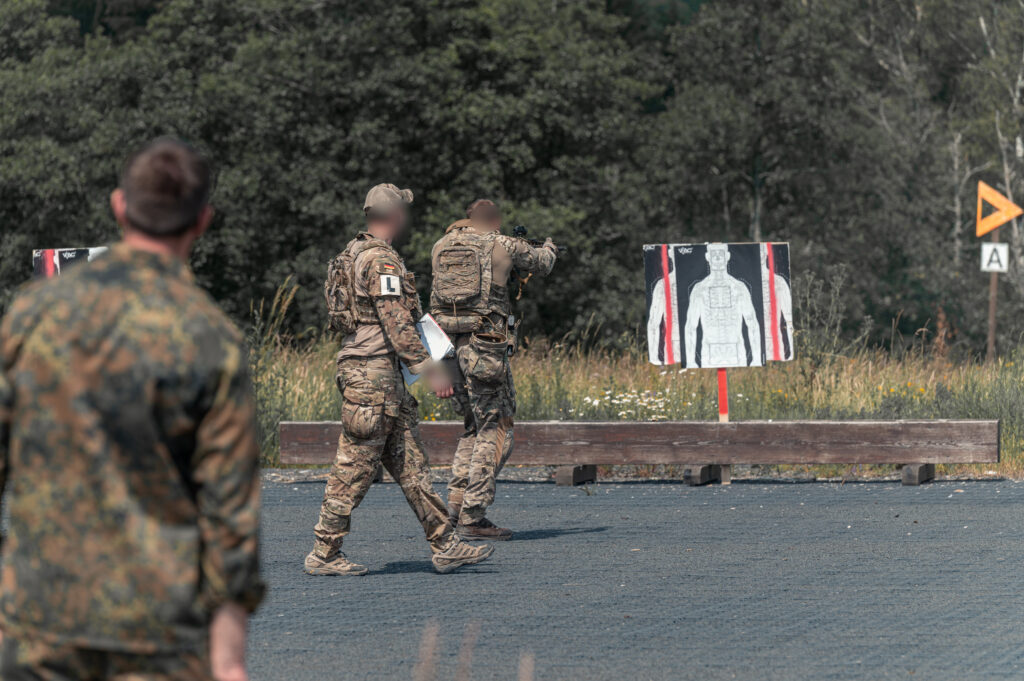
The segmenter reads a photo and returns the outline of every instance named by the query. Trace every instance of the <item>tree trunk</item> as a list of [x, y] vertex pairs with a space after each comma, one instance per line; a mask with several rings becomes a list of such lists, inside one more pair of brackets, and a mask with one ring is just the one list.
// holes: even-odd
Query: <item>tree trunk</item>
[[[1024, 246], [1022, 242], [1018, 219], [1014, 219], [1002, 227], [1002, 240], [1007, 240], [1006, 232], [1008, 229], [1011, 254], [1010, 261], [1010, 270], [1007, 276], [1019, 292], [1024, 296], [1024, 267], [1022, 267], [1022, 258], [1024, 258]], [[1014, 187], [1016, 176], [1012, 165], [1013, 161], [1008, 149], [1009, 142], [1001, 129], [1001, 114], [997, 111], [995, 115], [995, 126], [1002, 164], [1003, 174], [1003, 190], [1010, 201], [1016, 203], [1014, 196]]]
[[763, 185], [764, 181], [761, 169], [761, 160], [759, 154], [754, 158], [751, 182], [751, 208], [750, 229], [749, 233], [750, 237], [753, 242], [762, 242], [762, 237], [763, 191]]
[[722, 190], [723, 215], [724, 219], [725, 234], [728, 236], [732, 234], [731, 219], [731, 214], [729, 202], [728, 186], [723, 183]]
[[105, 8], [105, 4], [104, 0], [96, 0], [96, 4], [94, 9], [93, 20], [92, 18], [90, 33], [94, 35], [97, 33], [102, 16]]
[[962, 206], [960, 168], [960, 146], [962, 139], [962, 133], [958, 132], [954, 136], [951, 149], [953, 164], [953, 215], [952, 235], [953, 247], [953, 261], [955, 272], [960, 270], [962, 255]]

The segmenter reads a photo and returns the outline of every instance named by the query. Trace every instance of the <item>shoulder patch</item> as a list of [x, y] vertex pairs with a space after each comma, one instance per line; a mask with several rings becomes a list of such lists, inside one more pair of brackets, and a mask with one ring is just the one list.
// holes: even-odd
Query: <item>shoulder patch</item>
[[366, 282], [367, 293], [372, 296], [387, 296], [402, 297], [402, 279], [405, 273], [403, 265], [397, 254], [387, 246], [370, 250], [366, 252], [368, 259], [362, 266]]
[[402, 295], [401, 279], [397, 275], [387, 274], [381, 274], [379, 278], [380, 280], [380, 296], [393, 296], [397, 297]]

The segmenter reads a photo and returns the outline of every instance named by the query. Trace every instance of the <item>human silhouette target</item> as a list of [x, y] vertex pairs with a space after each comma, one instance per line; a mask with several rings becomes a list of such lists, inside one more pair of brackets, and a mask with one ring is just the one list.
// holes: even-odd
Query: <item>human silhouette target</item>
[[688, 368], [725, 368], [763, 366], [767, 361], [785, 361], [793, 358], [792, 298], [790, 281], [788, 244], [665, 244], [644, 246], [648, 320], [647, 331], [650, 362], [659, 365], [680, 364]]

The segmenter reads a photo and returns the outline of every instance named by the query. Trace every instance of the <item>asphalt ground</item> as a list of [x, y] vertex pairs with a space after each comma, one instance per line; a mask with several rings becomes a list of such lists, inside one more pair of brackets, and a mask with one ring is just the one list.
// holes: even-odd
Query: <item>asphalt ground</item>
[[437, 624], [436, 679], [454, 679], [463, 635], [478, 630], [470, 678], [514, 680], [522, 654], [533, 655], [536, 679], [809, 679], [995, 679], [1024, 677], [1024, 599], [1020, 577], [1023, 552], [1024, 484], [1005, 481], [943, 482], [911, 489], [895, 483], [739, 483], [724, 487], [691, 488], [675, 483], [620, 483], [570, 489], [542, 483], [501, 483], [491, 518], [518, 531], [516, 540], [500, 544], [488, 563], [447, 576], [433, 574], [422, 533], [396, 484], [376, 484], [355, 514], [345, 552], [372, 569], [367, 577], [312, 577], [302, 574], [323, 489], [323, 483], [265, 483], [263, 547], [270, 596], [253, 621], [249, 664], [255, 680], [412, 679], [424, 631]]

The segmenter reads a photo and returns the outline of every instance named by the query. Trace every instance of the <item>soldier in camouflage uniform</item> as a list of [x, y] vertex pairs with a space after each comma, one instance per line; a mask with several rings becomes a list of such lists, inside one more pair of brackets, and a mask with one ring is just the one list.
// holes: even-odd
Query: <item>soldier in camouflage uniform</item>
[[305, 560], [305, 572], [316, 575], [366, 575], [366, 567], [352, 562], [340, 551], [344, 537], [350, 532], [350, 516], [370, 487], [379, 464], [384, 466], [401, 487], [424, 530], [432, 550], [434, 570], [444, 573], [485, 560], [493, 552], [491, 546], [472, 546], [459, 540], [448, 519], [444, 503], [432, 488], [428, 461], [418, 433], [418, 404], [406, 388], [399, 363], [404, 363], [411, 374], [424, 374], [437, 396], [449, 397], [453, 390], [442, 365], [434, 363], [414, 327], [422, 312], [413, 277], [390, 242], [405, 229], [412, 191], [388, 184], [372, 187], [363, 206], [369, 222], [367, 231], [357, 236], [329, 265], [325, 291], [331, 328], [345, 336], [337, 360], [337, 384], [343, 396], [342, 416], [343, 428], [336, 459], [329, 475], [319, 519], [315, 529], [315, 547]]
[[509, 282], [513, 270], [520, 275], [549, 274], [555, 262], [558, 250], [549, 238], [541, 248], [534, 248], [528, 242], [501, 234], [501, 216], [495, 203], [479, 199], [467, 209], [467, 218], [453, 223], [432, 250], [433, 276], [430, 311], [440, 326], [452, 337], [457, 349], [456, 357], [445, 361], [453, 378], [455, 408], [464, 417], [465, 431], [456, 448], [449, 487], [449, 512], [460, 536], [471, 539], [507, 540], [513, 535], [510, 530], [495, 526], [486, 516], [487, 508], [494, 502], [496, 477], [512, 452], [515, 391], [508, 358], [516, 348], [516, 324], [512, 321]]
[[17, 295], [0, 327], [0, 482], [11, 519], [2, 549], [3, 572], [0, 611], [3, 645], [0, 679], [38, 679], [243, 680], [245, 623], [265, 592], [258, 570], [259, 455], [245, 348], [241, 335], [205, 292], [197, 287], [186, 263], [190, 247], [211, 221], [209, 166], [193, 150], [178, 142], [160, 139], [132, 157], [110, 202], [125, 237], [106, 254], [57, 278], [34, 283]]

